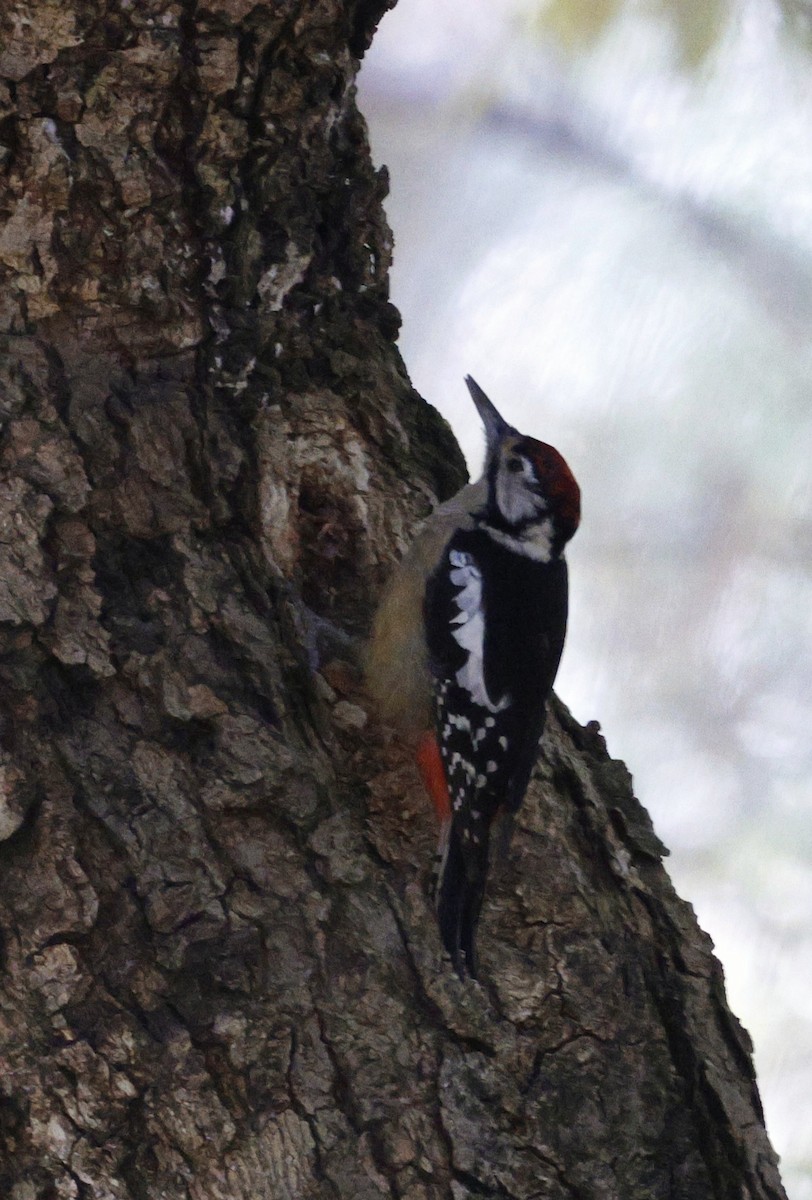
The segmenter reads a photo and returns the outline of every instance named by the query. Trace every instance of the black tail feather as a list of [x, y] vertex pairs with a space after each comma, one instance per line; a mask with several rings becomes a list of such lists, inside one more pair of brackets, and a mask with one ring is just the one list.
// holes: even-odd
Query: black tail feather
[[473, 979], [478, 979], [478, 970], [475, 941], [478, 924], [484, 898], [487, 866], [487, 848], [485, 867], [475, 881], [468, 881], [460, 928], [460, 945], [468, 976]]
[[464, 847], [455, 821], [448, 832], [447, 850], [440, 862], [435, 898], [439, 925], [442, 941], [460, 978], [477, 978], [477, 968], [475, 938], [485, 892], [488, 864], [487, 833], [479, 845], [468, 843]]

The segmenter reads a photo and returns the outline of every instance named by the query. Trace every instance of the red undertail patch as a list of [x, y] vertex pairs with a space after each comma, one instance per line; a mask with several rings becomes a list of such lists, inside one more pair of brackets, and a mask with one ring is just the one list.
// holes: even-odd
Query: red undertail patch
[[421, 736], [416, 753], [417, 763], [426, 789], [432, 801], [439, 821], [443, 823], [451, 819], [451, 808], [444, 768], [437, 741], [433, 732], [426, 732]]

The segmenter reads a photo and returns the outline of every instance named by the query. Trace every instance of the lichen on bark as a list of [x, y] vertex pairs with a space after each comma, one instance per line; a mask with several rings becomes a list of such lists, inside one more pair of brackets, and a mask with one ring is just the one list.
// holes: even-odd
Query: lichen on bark
[[394, 345], [399, 320], [387, 297], [391, 239], [381, 207], [386, 173], [373, 170], [353, 80], [384, 0], [212, 0], [119, 5], [98, 0], [16, 1], [0, 15], [0, 330], [0, 701], [0, 1191], [15, 1200], [284, 1197], [782, 1197], [761, 1117], [746, 1038], [726, 1007], [718, 964], [659, 863], [660, 847], [619, 763], [558, 707], [511, 855], [494, 882], [483, 925], [483, 987], [462, 986], [443, 961], [425, 888], [434, 833], [409, 760], [364, 709], [351, 661], [383, 579], [422, 515], [463, 481], [462, 460], [445, 423], [412, 390]]

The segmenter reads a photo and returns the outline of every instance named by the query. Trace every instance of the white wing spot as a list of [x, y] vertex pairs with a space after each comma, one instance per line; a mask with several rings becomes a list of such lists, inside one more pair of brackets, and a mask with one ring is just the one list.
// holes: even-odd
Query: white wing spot
[[448, 720], [451, 726], [460, 730], [470, 732], [471, 727], [469, 718], [463, 715], [452, 714], [448, 714]]
[[508, 741], [505, 736], [501, 736], [498, 740], [498, 744], [502, 750], [507, 750], [508, 746]]
[[449, 575], [450, 581], [460, 590], [454, 599], [460, 614], [452, 620], [452, 636], [459, 646], [468, 652], [467, 662], [456, 674], [457, 683], [468, 692], [473, 702], [493, 713], [503, 710], [510, 703], [507, 695], [495, 704], [488, 694], [484, 676], [484, 646], [485, 626], [482, 596], [482, 579], [481, 574], [472, 556], [465, 552], [450, 550], [449, 561], [452, 568]]

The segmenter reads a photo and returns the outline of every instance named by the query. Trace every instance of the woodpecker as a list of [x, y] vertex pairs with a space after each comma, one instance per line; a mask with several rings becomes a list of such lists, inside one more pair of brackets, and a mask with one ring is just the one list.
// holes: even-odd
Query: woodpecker
[[564, 550], [580, 522], [580, 490], [566, 462], [555, 448], [519, 432], [504, 420], [475, 380], [465, 379], [486, 431], [486, 455], [483, 475], [435, 511], [392, 576], [374, 620], [367, 665], [367, 684], [381, 717], [412, 732], [421, 773], [441, 822], [434, 897], [442, 940], [460, 977], [477, 977], [475, 936], [486, 885], [491, 827], [498, 811], [510, 819], [522, 803], [537, 754], [548, 700], [562, 653], [567, 621], [568, 581]]

